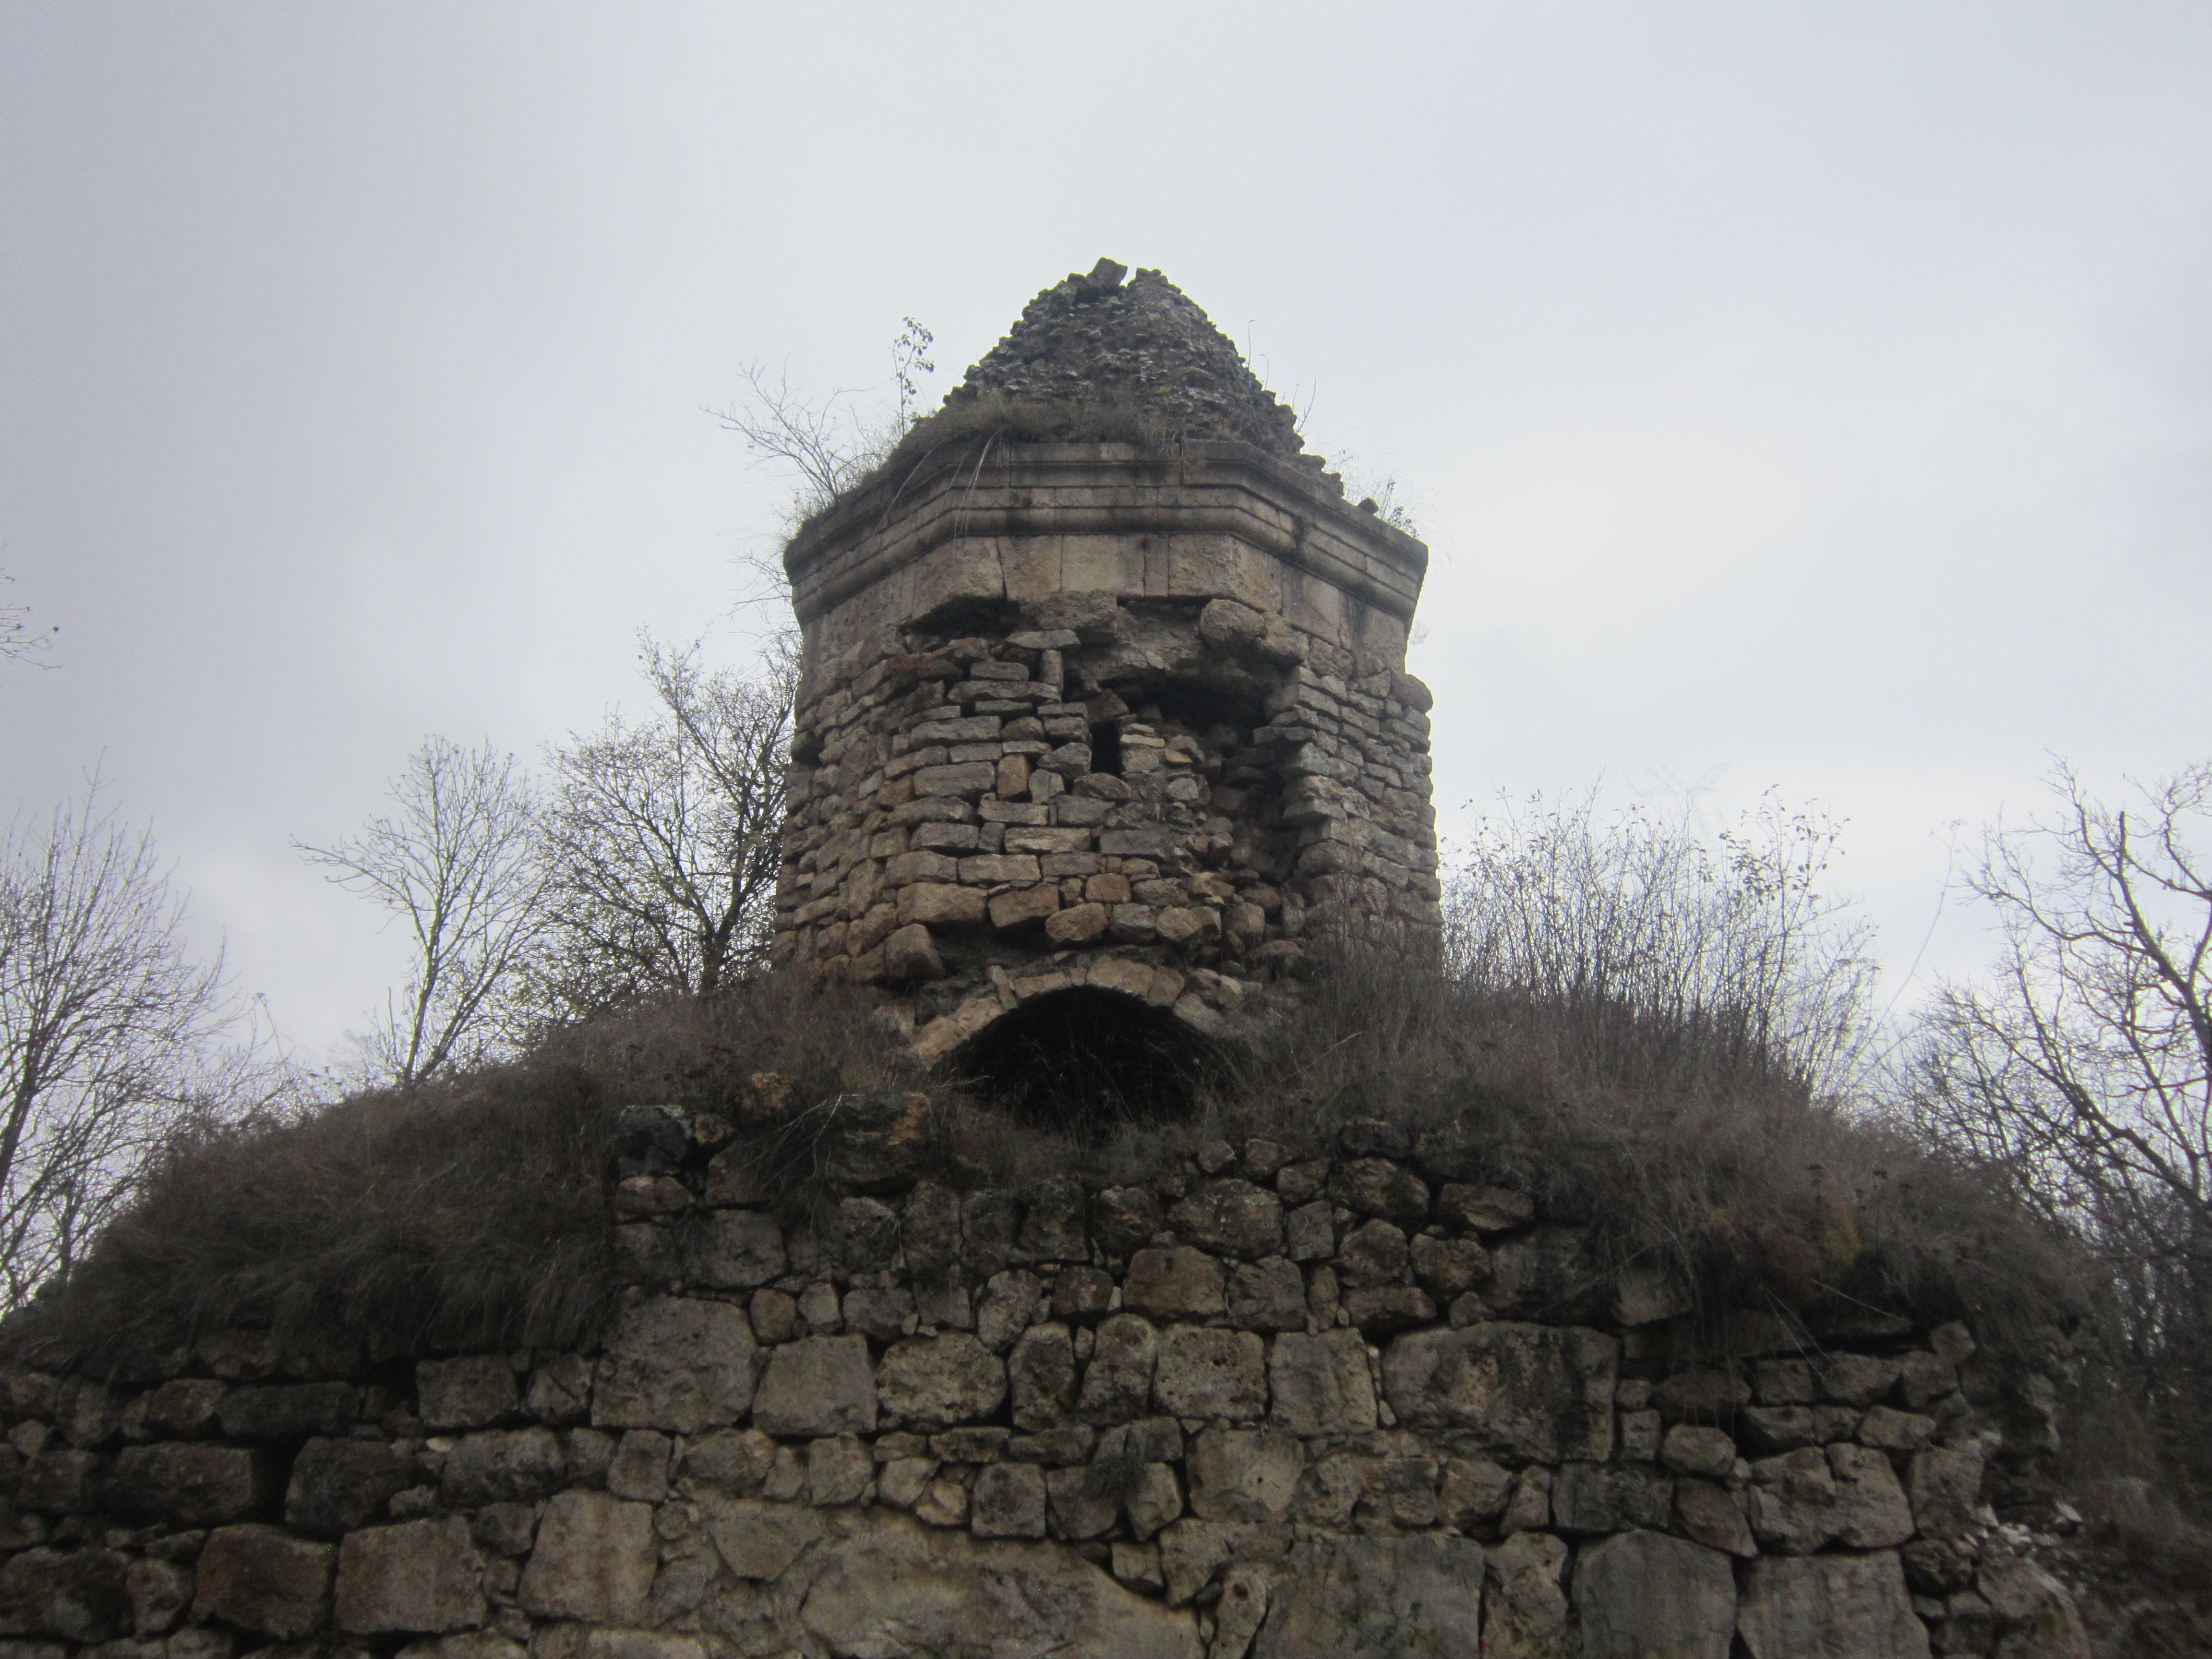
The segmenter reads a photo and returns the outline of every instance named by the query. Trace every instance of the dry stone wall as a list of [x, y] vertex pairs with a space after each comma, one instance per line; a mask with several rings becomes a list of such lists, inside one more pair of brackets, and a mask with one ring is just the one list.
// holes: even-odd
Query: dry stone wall
[[1683, 1286], [1645, 1265], [1609, 1269], [1583, 1229], [1544, 1218], [1523, 1195], [1480, 1185], [1460, 1155], [1380, 1123], [1351, 1125], [1323, 1156], [1219, 1142], [1148, 1186], [956, 1190], [902, 1176], [896, 1102], [832, 1161], [843, 1183], [801, 1224], [779, 1222], [758, 1176], [709, 1122], [634, 1121], [613, 1217], [627, 1291], [603, 1346], [592, 1352], [472, 1352], [412, 1359], [285, 1352], [264, 1334], [226, 1331], [123, 1376], [9, 1372], [0, 1383], [0, 1659], [201, 1659], [358, 1653], [436, 1659], [665, 1659], [1063, 1654], [1229, 1659], [1419, 1654], [1853, 1659], [1947, 1653], [2072, 1656], [2087, 1651], [2070, 1598], [1987, 1505], [1990, 1461], [2033, 1449], [1968, 1331], [1875, 1316], [1810, 1329], [1759, 1316], [1693, 1320]]
[[881, 526], [859, 505], [795, 545], [791, 559], [807, 642], [796, 718], [775, 954], [884, 988], [932, 1061], [1030, 998], [1086, 985], [1153, 1002], [1196, 1030], [1217, 1035], [1251, 988], [1295, 963], [1328, 921], [1387, 923], [1433, 939], [1440, 895], [1430, 781], [1428, 690], [1402, 672], [1405, 629], [1419, 586], [1419, 544], [1321, 494], [1308, 478], [1239, 444], [1217, 443], [1168, 465], [1117, 445], [1018, 447], [982, 477], [939, 477]]

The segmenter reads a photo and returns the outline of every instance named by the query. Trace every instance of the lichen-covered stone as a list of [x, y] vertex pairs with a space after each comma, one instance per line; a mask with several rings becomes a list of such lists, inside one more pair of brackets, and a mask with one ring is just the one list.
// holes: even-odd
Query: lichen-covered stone
[[1487, 1553], [1482, 1650], [1484, 1659], [1549, 1659], [1565, 1647], [1569, 1604], [1560, 1582], [1569, 1552], [1565, 1541], [1545, 1532], [1526, 1531], [1511, 1535]]
[[1177, 1326], [1162, 1334], [1152, 1395], [1159, 1410], [1176, 1417], [1246, 1420], [1263, 1415], [1267, 1401], [1265, 1347], [1255, 1333]]
[[883, 1411], [920, 1428], [943, 1428], [988, 1419], [1006, 1396], [1008, 1386], [1006, 1364], [975, 1336], [951, 1331], [929, 1339], [919, 1337], [897, 1343], [886, 1352], [877, 1371], [877, 1390]]

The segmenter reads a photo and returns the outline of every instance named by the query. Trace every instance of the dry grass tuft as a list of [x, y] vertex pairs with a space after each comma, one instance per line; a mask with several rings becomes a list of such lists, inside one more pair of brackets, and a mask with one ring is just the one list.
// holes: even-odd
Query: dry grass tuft
[[[1383, 1117], [1451, 1147], [1465, 1177], [1528, 1192], [1555, 1220], [1587, 1222], [1605, 1256], [1678, 1263], [1711, 1314], [1748, 1305], [1802, 1316], [1861, 1303], [1934, 1320], [1966, 1316], [1986, 1341], [2026, 1343], [2079, 1302], [2074, 1255], [2000, 1188], [1917, 1147], [1881, 1115], [1829, 1104], [1723, 1021], [1662, 1019], [1449, 980], [1403, 954], [1371, 951], [1328, 962], [1257, 1045], [1218, 1055], [1187, 1116], [1053, 1127], [938, 1086], [912, 1173], [958, 1184], [1006, 1186], [1071, 1174], [1103, 1185], [1180, 1169], [1205, 1141], [1266, 1135], [1301, 1156], [1327, 1150], [1346, 1121]], [[42, 1362], [110, 1366], [225, 1326], [271, 1327], [287, 1345], [314, 1352], [364, 1341], [374, 1357], [497, 1344], [549, 1347], [589, 1341], [611, 1297], [611, 1158], [623, 1109], [651, 1103], [732, 1117], [752, 1073], [782, 1073], [799, 1115], [747, 1140], [794, 1218], [820, 1199], [838, 1115], [922, 1082], [860, 994], [773, 975], [708, 1000], [660, 1002], [557, 1033], [521, 1061], [439, 1086], [356, 1097], [301, 1120], [201, 1133], [173, 1146], [69, 1283], [9, 1322], [5, 1346]]]

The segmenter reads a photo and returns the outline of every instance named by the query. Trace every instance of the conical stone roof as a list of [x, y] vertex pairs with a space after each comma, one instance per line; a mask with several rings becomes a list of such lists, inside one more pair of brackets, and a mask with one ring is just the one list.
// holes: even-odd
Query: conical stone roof
[[[1104, 258], [1087, 275], [1073, 275], [1036, 295], [1006, 337], [973, 368], [945, 401], [948, 411], [991, 396], [1045, 408], [1116, 410], [1158, 419], [1177, 438], [1240, 440], [1285, 461], [1299, 463], [1303, 446], [1293, 413], [1255, 378], [1237, 349], [1194, 302], [1158, 270], [1140, 270], [1125, 282], [1127, 268]], [[1079, 416], [1067, 420], [1068, 436], [1090, 436]], [[1308, 458], [1307, 471], [1319, 468], [1319, 458]]]

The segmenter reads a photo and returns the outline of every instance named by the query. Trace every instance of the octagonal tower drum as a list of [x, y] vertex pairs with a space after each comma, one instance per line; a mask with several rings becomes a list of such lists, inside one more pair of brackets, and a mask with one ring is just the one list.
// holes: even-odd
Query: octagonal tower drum
[[1406, 642], [1428, 557], [1423, 544], [1345, 495], [1205, 314], [1163, 277], [1103, 263], [1039, 295], [1012, 332], [866, 482], [802, 528], [785, 554], [804, 638], [775, 956], [880, 987], [925, 1060], [937, 1063], [1028, 1002], [1085, 988], [1161, 1012], [1198, 1033], [1221, 1035], [1332, 933], [1382, 933], [1399, 946], [1434, 947], [1439, 901], [1425, 687], [1403, 672]]

